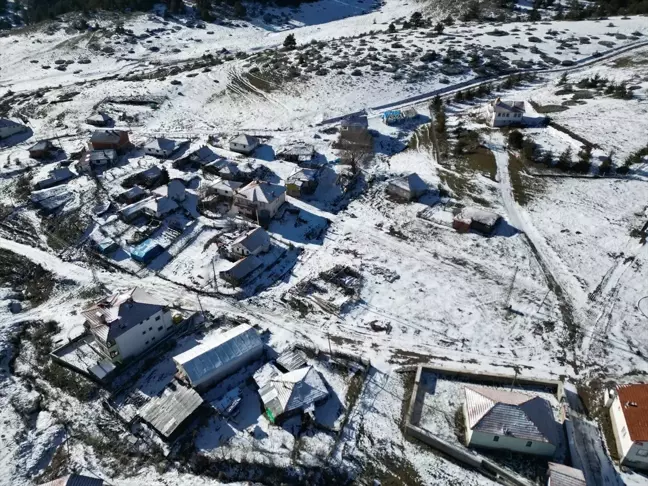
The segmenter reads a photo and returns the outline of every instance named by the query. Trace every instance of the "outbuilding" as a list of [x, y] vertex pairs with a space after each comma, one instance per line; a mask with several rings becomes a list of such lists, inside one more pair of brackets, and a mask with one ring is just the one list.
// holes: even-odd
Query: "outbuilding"
[[263, 353], [263, 343], [257, 331], [252, 327], [246, 324], [240, 325], [204, 342], [173, 358], [178, 370], [179, 375], [190, 383], [192, 387], [203, 389], [221, 380], [257, 358]]
[[114, 164], [117, 159], [117, 152], [113, 149], [109, 149], [105, 150], [91, 150], [84, 153], [80, 161], [80, 167], [85, 172], [92, 173], [106, 169]]
[[237, 255], [244, 257], [251, 255], [258, 255], [267, 252], [270, 248], [271, 244], [269, 235], [263, 228], [258, 227], [236, 239], [231, 246], [231, 252]]
[[233, 285], [241, 285], [249, 275], [262, 265], [262, 261], [254, 255], [250, 255], [234, 263], [229, 269], [219, 272], [220, 277]]
[[300, 198], [305, 195], [313, 194], [317, 188], [318, 184], [318, 170], [303, 168], [289, 176], [286, 182], [286, 190], [289, 196]]
[[39, 141], [28, 149], [30, 158], [37, 159], [49, 158], [56, 149], [51, 141], [46, 140]]
[[460, 232], [465, 232], [459, 228], [464, 228], [468, 224], [470, 230], [476, 231], [487, 236], [492, 234], [498, 224], [502, 220], [501, 216], [493, 212], [478, 208], [467, 207], [462, 209], [455, 217], [455, 221], [452, 226]]
[[387, 185], [386, 192], [399, 200], [408, 201], [416, 200], [428, 190], [427, 184], [415, 173], [412, 173], [408, 175], [391, 180]]
[[43, 189], [63, 184], [76, 177], [76, 174], [66, 167], [53, 169], [49, 174], [49, 177], [36, 183], [37, 189]]
[[139, 410], [137, 414], [143, 422], [150, 426], [165, 440], [171, 440], [176, 437], [189, 422], [194, 415], [204, 403], [202, 398], [194, 389], [184, 386], [176, 381], [172, 381], [162, 392], [161, 394], [152, 398]]

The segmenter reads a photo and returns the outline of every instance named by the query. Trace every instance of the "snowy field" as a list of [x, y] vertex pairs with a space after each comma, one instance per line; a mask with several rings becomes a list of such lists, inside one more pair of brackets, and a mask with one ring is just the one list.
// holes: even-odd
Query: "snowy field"
[[[397, 128], [384, 125], [373, 108], [512, 68], [560, 68], [610, 49], [631, 45], [648, 38], [648, 21], [644, 16], [580, 22], [456, 23], [436, 36], [429, 27], [387, 33], [388, 23], [411, 15], [421, 5], [401, 0], [381, 2], [309, 3], [296, 10], [269, 8], [270, 18], [209, 24], [203, 29], [145, 14], [131, 14], [123, 23], [128, 35], [116, 33], [114, 18], [102, 15], [99, 31], [82, 33], [58, 27], [32, 27], [0, 37], [0, 87], [3, 116], [25, 120], [31, 130], [0, 145], [2, 213], [0, 247], [50, 271], [54, 287], [43, 302], [21, 297], [23, 311], [13, 315], [8, 307], [30, 282], [3, 276], [0, 312], [0, 421], [0, 484], [21, 486], [72, 468], [102, 475], [117, 485], [218, 485], [222, 480], [244, 479], [247, 466], [270, 472], [300, 469], [303, 483], [325, 471], [344, 472], [364, 483], [482, 485], [496, 484], [403, 437], [402, 422], [414, 377], [398, 371], [399, 366], [427, 362], [555, 379], [564, 375], [581, 384], [594, 377], [626, 382], [646, 379], [648, 340], [643, 331], [648, 315], [645, 250], [636, 232], [646, 223], [645, 167], [635, 164], [628, 175], [596, 179], [600, 158], [586, 177], [565, 177], [541, 166], [516, 166], [499, 131], [487, 129], [477, 115], [486, 99], [447, 105], [450, 145], [459, 126], [477, 132], [484, 158], [451, 155], [440, 161], [424, 136], [431, 120], [427, 102], [417, 104], [418, 118]], [[276, 428], [263, 417], [258, 394], [249, 383], [250, 368], [207, 393], [215, 401], [237, 380], [245, 400], [237, 424], [213, 416], [193, 429], [188, 448], [162, 450], [133, 435], [100, 405], [109, 393], [82, 381], [81, 390], [71, 389], [51, 369], [28, 320], [57, 320], [53, 341], [59, 344], [83, 332], [80, 309], [112, 290], [139, 285], [186, 312], [204, 310], [267, 329], [268, 344], [278, 353], [297, 344], [372, 360], [365, 381], [321, 356], [312, 360], [336, 394], [304, 430], [296, 419]], [[276, 160], [281, 150], [300, 141], [312, 144], [325, 171], [314, 196], [291, 198], [267, 228], [274, 244], [264, 268], [240, 289], [217, 285], [213, 275], [230, 265], [218, 252], [253, 224], [236, 218], [198, 214], [200, 192], [217, 178], [202, 169], [182, 170], [143, 154], [141, 144], [160, 134], [191, 142], [174, 160], [204, 147], [268, 182], [284, 184], [298, 164]], [[648, 48], [567, 72], [569, 85], [597, 75], [632, 88], [632, 99], [616, 99], [595, 88], [577, 96], [557, 84], [561, 73], [548, 73], [515, 89], [498, 91], [506, 99], [524, 100], [540, 107], [559, 106], [549, 114], [561, 127], [596, 145], [594, 156], [612, 155], [617, 166], [648, 142]], [[61, 248], [55, 219], [36, 212], [21, 192], [84, 147], [94, 129], [84, 121], [99, 110], [107, 112], [137, 147], [96, 180], [81, 174], [62, 187], [71, 194], [63, 216], [81, 215], [89, 226], [82, 237], [102, 233], [115, 239], [123, 249], [112, 257], [90, 261], [79, 244]], [[164, 253], [147, 266], [128, 258], [139, 226], [91, 212], [96, 203], [116, 198], [128, 177], [156, 165], [167, 170], [170, 177], [191, 179], [185, 217], [193, 222], [169, 240]], [[367, 108], [376, 154], [349, 189], [342, 186], [350, 168], [339, 165], [333, 125], [319, 122]], [[175, 374], [171, 356], [206, 337], [198, 333], [182, 337], [157, 363], [143, 363], [125, 390], [141, 389], [151, 397]], [[451, 210], [459, 205], [488, 209], [503, 217], [492, 237], [453, 231]], [[575, 156], [584, 144], [565, 131], [549, 127], [521, 130], [543, 150], [557, 155], [570, 146]], [[398, 203], [385, 193], [391, 178], [416, 171], [430, 189], [418, 202]], [[249, 159], [228, 151], [228, 140], [241, 131], [262, 137], [262, 147]], [[34, 165], [26, 149], [49, 137], [63, 149], [56, 160]], [[461, 403], [455, 389], [441, 389], [446, 413]], [[287, 33], [295, 33], [299, 48], [290, 52], [279, 49]], [[291, 65], [301, 74], [291, 79], [267, 75], [276, 67], [278, 75]], [[627, 484], [642, 484], [634, 474]]]

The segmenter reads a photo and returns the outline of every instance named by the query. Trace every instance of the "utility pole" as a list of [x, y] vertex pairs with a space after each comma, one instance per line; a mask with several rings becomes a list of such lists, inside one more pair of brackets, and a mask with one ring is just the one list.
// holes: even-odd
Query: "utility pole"
[[516, 266], [513, 277], [510, 284], [507, 294], [505, 305], [505, 309], [510, 309], [510, 300], [514, 286], [514, 285], [518, 271], [518, 267]]
[[217, 278], [217, 276], [215, 268], [214, 258], [212, 258], [212, 265], [214, 277], [214, 282], [215, 288], [217, 293], [219, 293]]

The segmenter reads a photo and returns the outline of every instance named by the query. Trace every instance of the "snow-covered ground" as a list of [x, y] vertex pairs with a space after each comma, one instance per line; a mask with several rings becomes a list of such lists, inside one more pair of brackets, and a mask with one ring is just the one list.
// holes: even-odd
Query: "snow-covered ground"
[[[85, 403], [45, 381], [11, 375], [12, 338], [29, 319], [57, 320], [61, 328], [54, 338], [64, 340], [82, 333], [80, 308], [88, 304], [96, 284], [105, 286], [100, 292], [139, 285], [179, 307], [244, 318], [270, 332], [272, 347], [279, 351], [298, 343], [366, 358], [373, 362], [363, 387], [352, 391], [350, 377], [317, 363], [341, 404], [351, 405], [333, 429], [300, 436], [293, 427], [274, 428], [260, 416], [258, 394], [245, 387], [245, 427], [211, 422], [199, 427], [193, 446], [210, 458], [243, 464], [341, 468], [370, 482], [377, 478], [401, 484], [487, 485], [493, 482], [403, 438], [401, 422], [411, 376], [394, 371], [401, 363], [438, 362], [484, 370], [516, 369], [521, 375], [583, 379], [595, 374], [627, 382], [646, 374], [645, 307], [637, 304], [647, 295], [644, 246], [633, 231], [645, 223], [645, 173], [637, 165], [626, 178], [557, 178], [526, 174], [528, 201], [519, 201], [519, 175], [504, 147], [505, 137], [471, 118], [472, 104], [448, 106], [450, 132], [461, 122], [469, 129], [477, 129], [495, 157], [488, 170], [453, 159], [440, 163], [428, 145], [406, 148], [414, 130], [429, 122], [426, 103], [416, 106], [420, 116], [408, 126], [388, 127], [370, 112], [377, 153], [354, 190], [345, 196], [337, 180], [346, 170], [333, 162], [340, 156], [331, 146], [336, 134], [316, 124], [325, 119], [382, 105], [476, 77], [466, 58], [456, 75], [442, 72], [454, 50], [517, 66], [540, 66], [586, 58], [597, 51], [631, 43], [648, 35], [646, 17], [615, 18], [604, 21], [454, 25], [435, 37], [429, 28], [386, 34], [387, 23], [416, 11], [418, 3], [388, 0], [380, 4], [314, 2], [294, 11], [276, 8], [273, 23], [240, 21], [197, 29], [135, 13], [123, 23], [138, 38], [113, 34], [113, 21], [103, 18], [99, 32], [78, 34], [32, 28], [0, 37], [1, 86], [6, 95], [5, 116], [26, 118], [34, 136], [0, 147], [3, 171], [20, 171], [28, 159], [27, 148], [40, 138], [55, 138], [68, 156], [85, 145], [92, 130], [84, 119], [104, 109], [138, 146], [157, 134], [192, 140], [185, 154], [208, 144], [216, 154], [244, 165], [245, 159], [227, 150], [227, 140], [242, 130], [263, 137], [263, 148], [250, 163], [265, 167], [267, 179], [281, 184], [298, 166], [274, 159], [281, 149], [300, 140], [313, 144], [328, 175], [313, 197], [287, 200], [290, 208], [268, 227], [274, 242], [302, 251], [275, 271], [275, 285], [244, 301], [198, 294], [195, 290], [212, 292], [217, 246], [211, 242], [228, 222], [202, 217], [176, 242], [159, 267], [144, 270], [122, 253], [116, 267], [92, 265], [75, 249], [61, 253], [49, 248], [45, 230], [49, 221], [15, 199], [18, 177], [3, 173], [0, 188], [3, 204], [14, 205], [24, 227], [11, 229], [2, 221], [0, 246], [52, 271], [58, 282], [48, 302], [11, 315], [8, 289], [0, 309], [0, 378], [5, 393], [0, 393], [0, 484], [22, 485], [46, 470], [69, 432], [71, 466], [110, 477], [113, 484], [218, 484], [218, 480], [196, 475], [197, 466], [168, 462], [145, 448], [127, 471], [101, 444], [101, 439], [128, 442], [126, 429], [100, 406], [101, 393]], [[630, 101], [598, 94], [550, 115], [556, 122], [598, 146], [596, 154], [613, 154], [617, 164], [647, 143], [646, 48], [568, 74], [569, 83], [596, 75], [637, 87]], [[453, 195], [461, 204], [483, 206], [504, 216], [493, 237], [461, 233], [423, 217], [431, 211], [451, 218], [446, 183], [451, 177], [463, 182], [464, 191]], [[308, 62], [328, 71], [324, 75], [310, 71], [265, 91], [250, 85], [250, 70], [281, 54], [294, 66], [314, 53], [322, 56]], [[154, 165], [164, 166], [174, 178], [185, 173], [135, 151], [102, 177], [103, 197], [115, 197], [126, 177]], [[384, 191], [390, 178], [416, 171], [431, 189], [420, 201], [406, 204], [393, 202]], [[503, 95], [547, 105], [561, 105], [573, 95], [557, 93], [557, 73]], [[577, 153], [582, 143], [552, 127], [523, 130], [543, 148], [557, 154], [569, 146]], [[67, 210], [89, 213], [96, 184], [82, 175], [64, 186], [75, 195]], [[343, 266], [360, 275], [358, 289], [350, 295], [328, 275]], [[174, 371], [169, 359], [145, 365], [143, 379], [168, 380]], [[42, 396], [41, 411], [21, 416], [11, 404], [13, 398]], [[110, 229], [123, 245], [134, 229], [96, 217], [92, 227]], [[276, 51], [290, 30], [302, 48], [285, 53]], [[28, 346], [16, 362], [18, 372], [33, 372]], [[28, 180], [42, 180], [58, 161], [35, 167]], [[212, 54], [220, 61], [194, 67], [204, 54]], [[243, 228], [226, 231], [222, 241], [231, 241]], [[433, 50], [439, 55], [433, 62], [420, 59]], [[63, 72], [56, 60], [75, 60]], [[201, 185], [211, 178], [198, 170]], [[309, 284], [322, 290], [304, 293]], [[506, 28], [508, 36], [492, 32]]]

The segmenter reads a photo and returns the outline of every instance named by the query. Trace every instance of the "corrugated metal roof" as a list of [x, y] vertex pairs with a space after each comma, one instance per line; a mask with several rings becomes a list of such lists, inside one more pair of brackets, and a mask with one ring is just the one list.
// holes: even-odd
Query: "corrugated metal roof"
[[648, 441], [648, 384], [630, 384], [617, 387], [618, 394], [626, 421], [630, 437], [634, 441]]
[[322, 400], [328, 396], [328, 390], [318, 372], [311, 366], [274, 377], [259, 392], [266, 408], [270, 410], [275, 417], [284, 413], [299, 409], [304, 409], [318, 401]]
[[548, 476], [549, 476], [551, 486], [587, 486], [583, 472], [581, 470], [560, 464], [549, 462], [548, 466], [549, 470]]
[[173, 358], [175, 363], [182, 366], [191, 382], [195, 386], [208, 379], [221, 367], [234, 360], [257, 349], [261, 350], [263, 346], [261, 339], [257, 331], [247, 324], [242, 324], [217, 336], [213, 339], [205, 342]]
[[125, 132], [118, 130], [97, 130], [92, 134], [91, 139], [91, 143], [106, 143], [115, 144], [119, 143], [121, 134]]
[[467, 424], [471, 429], [498, 435], [508, 435], [513, 437], [541, 442], [547, 442], [557, 446], [558, 440], [555, 420], [549, 403], [544, 399], [520, 393], [491, 389], [482, 387], [466, 386], [465, 391], [467, 418]]
[[240, 245], [246, 249], [250, 252], [253, 252], [259, 248], [270, 245], [270, 240], [269, 236], [265, 230], [260, 227], [258, 227], [236, 239], [233, 243], [233, 245]]
[[162, 393], [160, 396], [154, 397], [145, 405], [139, 410], [138, 415], [146, 422], [156, 429], [159, 433], [165, 437], [171, 436], [182, 423], [193, 413], [199, 408], [203, 401], [199, 394], [195, 391], [176, 382], [172, 382]]
[[46, 483], [43, 483], [39, 486], [102, 486], [104, 482], [102, 479], [87, 476], [76, 474], [71, 474]]
[[254, 203], [257, 201], [265, 203], [269, 203], [275, 200], [285, 193], [286, 189], [285, 186], [254, 181], [237, 191], [236, 195]]
[[220, 273], [224, 273], [230, 276], [239, 281], [243, 279], [259, 267], [262, 263], [260, 259], [253, 255], [251, 255], [240, 260], [235, 263], [227, 270]]
[[287, 351], [283, 352], [276, 360], [277, 364], [289, 371], [293, 371], [305, 367], [307, 363], [307, 358], [305, 353], [300, 350], [294, 349]]

